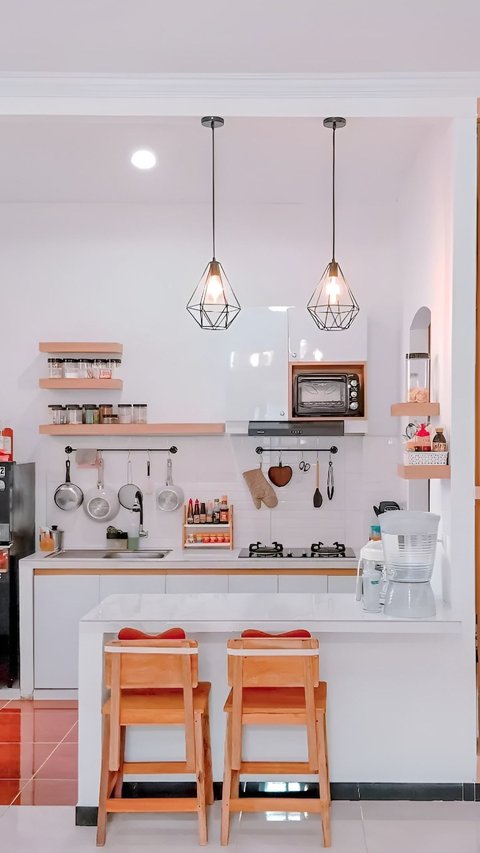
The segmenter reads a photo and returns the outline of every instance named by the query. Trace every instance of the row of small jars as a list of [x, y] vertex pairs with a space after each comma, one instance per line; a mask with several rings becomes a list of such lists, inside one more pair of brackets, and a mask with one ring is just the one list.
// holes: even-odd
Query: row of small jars
[[100, 359], [58, 358], [48, 358], [48, 366], [49, 378], [58, 378], [81, 379], [85, 378], [94, 379], [110, 379], [114, 378], [118, 367], [121, 363], [121, 359], [116, 358]]
[[112, 404], [80, 404], [58, 405], [49, 405], [52, 423], [57, 425], [68, 424], [111, 424], [120, 423], [124, 424], [135, 423], [147, 423], [147, 404], [118, 404], [116, 413], [114, 413]]

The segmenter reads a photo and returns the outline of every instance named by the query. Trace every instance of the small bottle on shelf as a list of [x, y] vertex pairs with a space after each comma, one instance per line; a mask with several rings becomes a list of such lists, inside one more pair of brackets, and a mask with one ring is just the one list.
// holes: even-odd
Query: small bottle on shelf
[[211, 524], [213, 520], [213, 506], [211, 501], [207, 501], [206, 516], [206, 522], [207, 524]]
[[0, 461], [13, 461], [13, 430], [9, 427], [0, 428]]
[[194, 523], [194, 519], [193, 504], [191, 497], [188, 502], [187, 514], [186, 519], [187, 524], [192, 524]]
[[443, 426], [437, 426], [434, 437], [432, 443], [432, 450], [435, 452], [446, 452], [448, 449], [448, 445], [446, 439], [444, 435], [444, 430]]
[[219, 524], [220, 522], [220, 503], [218, 498], [215, 498], [214, 502], [213, 515], [213, 523], [215, 524]]
[[228, 499], [226, 495], [224, 495], [221, 502], [220, 507], [220, 523], [225, 524], [229, 524], [229, 514]]
[[198, 499], [195, 499], [194, 507], [193, 520], [194, 524], [199, 524], [200, 522], [200, 512], [199, 503]]
[[201, 524], [205, 524], [206, 522], [206, 512], [205, 503], [201, 502], [200, 508], [199, 519], [199, 523]]

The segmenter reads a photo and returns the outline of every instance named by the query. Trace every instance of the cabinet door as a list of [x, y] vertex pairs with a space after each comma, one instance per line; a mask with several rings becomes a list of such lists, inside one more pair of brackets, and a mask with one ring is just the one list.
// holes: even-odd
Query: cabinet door
[[350, 328], [336, 333], [322, 331], [318, 329], [305, 307], [293, 307], [288, 309], [289, 354], [289, 360], [297, 362], [305, 361], [332, 362], [367, 361], [367, 324], [365, 312], [360, 312]]
[[248, 420], [280, 420], [287, 419], [288, 387], [288, 336], [287, 313], [263, 307], [243, 309], [228, 333], [227, 373], [226, 384], [226, 402], [227, 420], [237, 421]]
[[278, 591], [286, 593], [304, 593], [308, 592], [317, 593], [327, 593], [327, 576], [313, 575], [309, 576], [297, 575], [291, 575], [285, 576], [281, 575], [279, 578]]
[[228, 579], [228, 591], [231, 593], [267, 593], [265, 592], [277, 593], [278, 589], [278, 576], [269, 574], [263, 574], [258, 576], [248, 575], [231, 575]]
[[355, 594], [356, 586], [356, 577], [350, 576], [328, 576], [327, 588], [329, 593], [350, 593]]
[[214, 593], [224, 593], [228, 592], [228, 575], [168, 575], [166, 579], [166, 593], [205, 593], [209, 592]]
[[166, 580], [165, 575], [151, 575], [153, 576], [131, 574], [123, 575], [104, 576], [100, 576], [100, 591], [99, 595], [100, 601], [110, 595], [123, 593], [128, 594], [157, 593], [155, 594], [165, 593]]
[[78, 685], [78, 643], [79, 621], [89, 610], [99, 603], [99, 575], [71, 576], [36, 576], [34, 582], [34, 689], [76, 689]]

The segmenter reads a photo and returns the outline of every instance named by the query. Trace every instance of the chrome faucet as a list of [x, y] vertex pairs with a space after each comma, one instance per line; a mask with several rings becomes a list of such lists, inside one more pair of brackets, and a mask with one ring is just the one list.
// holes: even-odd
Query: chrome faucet
[[148, 531], [144, 530], [143, 525], [144, 516], [143, 513], [143, 496], [141, 491], [137, 490], [135, 497], [135, 502], [138, 503], [140, 515], [139, 524], [139, 537], [142, 538], [148, 537]]

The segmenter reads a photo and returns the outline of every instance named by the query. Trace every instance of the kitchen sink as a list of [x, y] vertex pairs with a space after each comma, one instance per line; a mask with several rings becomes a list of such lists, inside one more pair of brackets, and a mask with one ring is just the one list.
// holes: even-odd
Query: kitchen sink
[[162, 559], [171, 552], [171, 549], [161, 549], [157, 550], [149, 549], [143, 549], [136, 551], [103, 550], [97, 549], [74, 549], [72, 550], [65, 550], [48, 555], [48, 559], [93, 559], [136, 560], [155, 560]]

